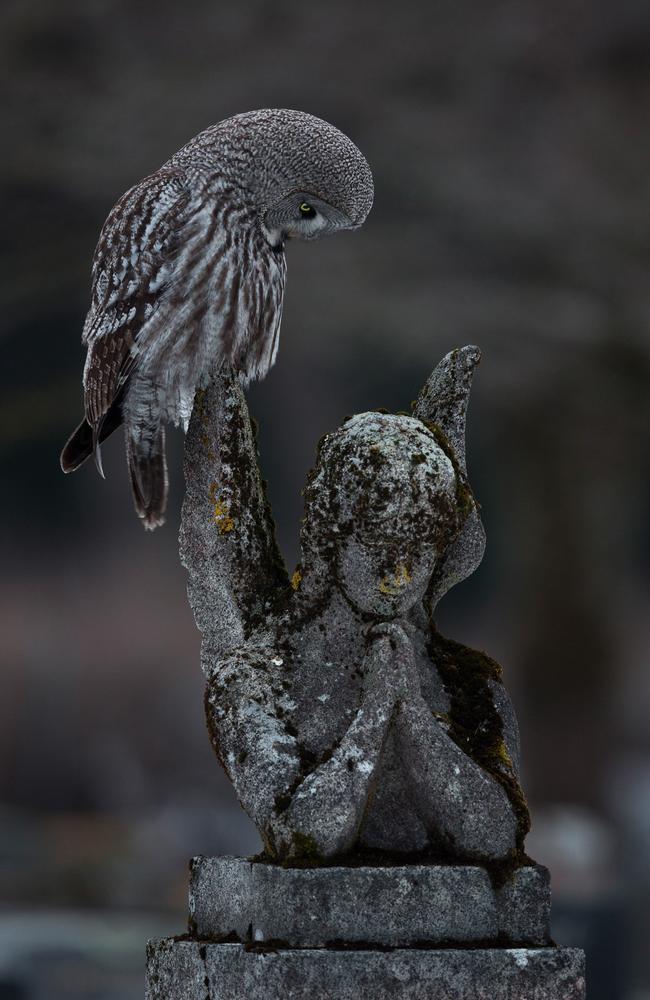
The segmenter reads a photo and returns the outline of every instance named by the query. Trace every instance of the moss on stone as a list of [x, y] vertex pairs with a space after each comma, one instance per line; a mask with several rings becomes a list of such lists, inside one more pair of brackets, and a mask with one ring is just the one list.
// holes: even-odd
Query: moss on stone
[[512, 858], [507, 860], [513, 871], [521, 864], [524, 857], [524, 839], [530, 828], [530, 817], [525, 796], [515, 773], [512, 761], [505, 745], [502, 720], [495, 706], [489, 682], [501, 683], [502, 673], [500, 665], [486, 654], [442, 636], [431, 621], [429, 653], [450, 698], [449, 720], [450, 724], [448, 734], [461, 749], [471, 757], [503, 787], [510, 801], [517, 823], [517, 845]]
[[301, 859], [307, 861], [311, 864], [319, 864], [323, 860], [322, 855], [314, 838], [310, 835], [295, 831], [292, 837], [292, 856], [297, 859]]

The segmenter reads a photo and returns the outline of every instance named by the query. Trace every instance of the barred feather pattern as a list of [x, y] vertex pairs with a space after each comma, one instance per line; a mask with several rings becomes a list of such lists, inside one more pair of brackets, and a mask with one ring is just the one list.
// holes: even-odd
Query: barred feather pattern
[[229, 185], [204, 185], [190, 195], [177, 171], [167, 178], [162, 170], [127, 193], [107, 220], [95, 256], [93, 306], [87, 318], [83, 336], [89, 348], [85, 374], [86, 415], [91, 425], [99, 423], [127, 379], [130, 384], [124, 407], [133, 423], [141, 423], [146, 412], [157, 412], [159, 421], [188, 422], [187, 402], [218, 358], [230, 362], [246, 380], [265, 376], [277, 354], [286, 268], [285, 254], [270, 247], [256, 223], [255, 214]]
[[228, 362], [245, 381], [265, 376], [277, 355], [286, 272], [283, 243], [273, 246], [263, 224], [265, 210], [293, 191], [309, 191], [336, 207], [353, 228], [364, 220], [372, 201], [372, 179], [367, 163], [351, 141], [331, 125], [301, 112], [267, 110], [235, 116], [196, 136], [156, 172], [140, 181], [119, 199], [104, 223], [93, 260], [91, 305], [82, 334], [88, 351], [84, 372], [85, 419], [69, 440], [60, 460], [65, 471], [73, 471], [92, 451], [101, 469], [100, 441], [123, 420], [136, 510], [148, 528], [162, 523], [167, 495], [167, 475], [164, 451], [164, 423], [180, 423], [187, 429], [195, 393], [216, 366]]

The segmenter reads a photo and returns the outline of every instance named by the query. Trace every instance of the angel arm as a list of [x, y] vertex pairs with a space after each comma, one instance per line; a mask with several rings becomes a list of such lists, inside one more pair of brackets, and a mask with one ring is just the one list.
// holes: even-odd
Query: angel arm
[[394, 658], [389, 638], [381, 636], [374, 641], [366, 662], [366, 675], [360, 705], [349, 726], [327, 758], [307, 769], [298, 741], [281, 718], [284, 713], [278, 708], [282, 697], [271, 666], [235, 655], [208, 674], [206, 709], [212, 742], [235, 788], [240, 801], [257, 826], [271, 855], [285, 859], [302, 856], [331, 857], [348, 851], [358, 836], [400, 692], [391, 678]]
[[367, 654], [365, 679], [361, 704], [346, 733], [328, 758], [303, 778], [292, 791], [284, 810], [276, 811], [268, 824], [280, 856], [305, 854], [314, 858], [327, 858], [346, 853], [352, 848], [359, 835], [377, 775], [383, 751], [396, 711], [400, 692], [392, 676], [393, 653], [389, 637], [378, 635]]
[[397, 722], [403, 756], [423, 824], [461, 855], [481, 860], [503, 859], [516, 847], [517, 819], [506, 792], [501, 784], [456, 745], [421, 697], [401, 705]]
[[243, 643], [254, 627], [262, 621], [276, 597], [289, 587], [285, 568], [275, 540], [273, 520], [258, 465], [254, 433], [240, 381], [225, 365], [211, 380], [206, 389], [197, 392], [186, 441], [184, 466], [186, 485], [180, 530], [181, 559], [189, 574], [188, 593], [198, 627], [203, 636], [203, 660], [205, 669]]
[[[494, 749], [489, 771], [457, 744], [449, 733], [449, 721], [434, 714], [422, 695], [410, 640], [399, 627], [394, 626], [396, 657], [402, 660], [404, 673], [409, 677], [408, 694], [401, 702], [396, 719], [396, 730], [407, 778], [411, 784], [422, 821], [429, 831], [460, 855], [481, 860], [491, 860], [505, 858], [517, 845], [520, 819], [506, 787], [515, 795], [521, 795], [518, 780], [519, 750], [516, 723], [508, 697], [499, 681], [489, 681], [486, 696], [492, 699], [494, 712], [501, 721], [496, 731], [502, 734]], [[487, 725], [479, 719], [478, 724], [481, 729]], [[504, 780], [499, 782], [495, 767]]]

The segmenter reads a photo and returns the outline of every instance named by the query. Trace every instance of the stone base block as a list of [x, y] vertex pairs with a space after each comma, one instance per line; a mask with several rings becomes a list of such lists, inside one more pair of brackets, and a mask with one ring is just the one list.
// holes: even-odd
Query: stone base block
[[198, 858], [191, 863], [190, 900], [190, 925], [193, 935], [201, 939], [235, 938], [243, 942], [276, 942], [285, 947], [326, 947], [342, 943], [388, 946], [484, 943], [543, 946], [549, 943], [550, 889], [548, 871], [540, 866], [521, 867], [500, 890], [493, 887], [485, 868], [468, 865], [414, 865], [390, 867], [330, 867], [306, 869], [288, 869], [238, 858]]
[[146, 1000], [322, 1000], [499, 1000], [585, 1000], [584, 955], [580, 950], [557, 948], [338, 950], [293, 949], [259, 952], [238, 944], [218, 944], [172, 939], [149, 943]]

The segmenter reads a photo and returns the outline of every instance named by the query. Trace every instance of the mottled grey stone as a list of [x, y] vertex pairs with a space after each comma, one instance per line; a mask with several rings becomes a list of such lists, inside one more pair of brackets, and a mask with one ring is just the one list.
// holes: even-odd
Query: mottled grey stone
[[190, 888], [190, 925], [198, 938], [223, 938], [235, 933], [242, 942], [281, 941], [293, 947], [323, 947], [335, 941], [395, 946], [418, 943], [485, 942], [504, 936], [513, 944], [548, 944], [550, 895], [547, 870], [537, 866], [517, 870], [503, 889], [495, 890], [485, 869], [473, 866], [412, 865], [389, 867], [329, 867], [313, 869], [284, 868], [243, 859], [198, 857], [192, 862]]
[[550, 937], [550, 917], [551, 897], [549, 871], [542, 866], [536, 865], [518, 869], [513, 878], [509, 879], [496, 893], [496, 901], [500, 934], [508, 940], [522, 944], [539, 945], [549, 942]]
[[377, 951], [312, 950], [281, 950], [265, 953], [246, 950], [242, 945], [167, 940], [149, 943], [146, 1000], [532, 1000], [585, 1000], [584, 957], [580, 950], [556, 948], [528, 949], [436, 949]]
[[[519, 747], [517, 726], [498, 666], [486, 656], [445, 639], [437, 631], [431, 614], [442, 594], [474, 570], [483, 552], [484, 534], [465, 468], [465, 422], [471, 382], [481, 352], [468, 346], [452, 352], [438, 365], [416, 402], [413, 414], [359, 413], [323, 439], [306, 489], [300, 563], [290, 583], [275, 544], [273, 522], [264, 494], [246, 401], [236, 376], [223, 369], [197, 397], [186, 443], [186, 490], [181, 529], [181, 555], [189, 574], [189, 595], [203, 639], [202, 660], [207, 679], [206, 710], [211, 740], [242, 804], [259, 829], [269, 856], [280, 860], [337, 858], [357, 849], [421, 853], [475, 862], [502, 860], [522, 849], [528, 816], [518, 779]], [[468, 679], [473, 688], [469, 698], [461, 690]], [[463, 717], [464, 705], [471, 705], [471, 718]]]

